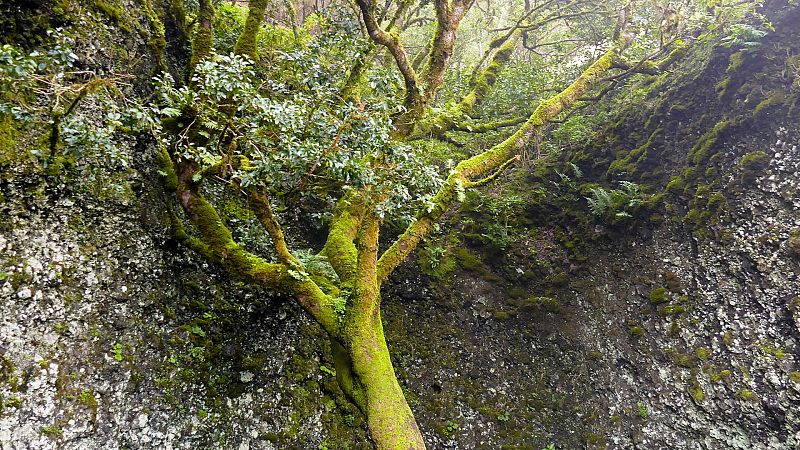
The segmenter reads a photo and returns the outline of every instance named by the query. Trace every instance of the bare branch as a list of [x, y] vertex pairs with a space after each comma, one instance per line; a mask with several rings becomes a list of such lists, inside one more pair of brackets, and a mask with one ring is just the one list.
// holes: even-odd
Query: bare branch
[[363, 20], [371, 39], [375, 42], [386, 47], [392, 55], [404, 79], [406, 94], [406, 104], [415, 104], [419, 102], [421, 95], [419, 89], [419, 84], [416, 72], [412, 66], [402, 45], [397, 35], [382, 29], [377, 22], [374, 13], [374, 5], [371, 0], [357, 0], [358, 5], [362, 13]]

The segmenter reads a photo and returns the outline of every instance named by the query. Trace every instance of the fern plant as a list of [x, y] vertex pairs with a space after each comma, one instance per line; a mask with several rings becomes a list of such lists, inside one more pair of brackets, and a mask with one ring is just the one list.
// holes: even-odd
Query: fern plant
[[613, 224], [633, 217], [632, 213], [644, 202], [644, 197], [638, 184], [627, 181], [619, 182], [621, 189], [613, 189], [609, 190], [602, 187], [591, 188], [591, 197], [586, 197], [590, 211], [595, 216], [609, 223]]

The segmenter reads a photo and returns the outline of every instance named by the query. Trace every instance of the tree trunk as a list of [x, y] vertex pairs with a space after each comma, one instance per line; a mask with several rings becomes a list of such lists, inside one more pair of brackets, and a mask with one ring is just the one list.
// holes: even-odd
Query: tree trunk
[[426, 449], [421, 433], [396, 377], [389, 355], [379, 314], [376, 315], [372, 323], [349, 332], [344, 345], [332, 338], [333, 352], [336, 364], [337, 379], [342, 389], [360, 409], [365, 414], [372, 441], [377, 450], [422, 450]]

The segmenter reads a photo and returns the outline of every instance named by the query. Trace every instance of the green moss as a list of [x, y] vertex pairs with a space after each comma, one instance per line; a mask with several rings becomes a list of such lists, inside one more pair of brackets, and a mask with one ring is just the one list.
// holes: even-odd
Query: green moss
[[710, 358], [712, 353], [710, 349], [704, 347], [700, 347], [700, 348], [695, 349], [695, 354], [700, 360], [704, 361], [708, 361]]
[[769, 343], [761, 346], [761, 350], [768, 355], [772, 356], [779, 359], [784, 359], [786, 355], [784, 350], [777, 346]]
[[759, 402], [759, 397], [754, 392], [746, 389], [743, 389], [738, 391], [735, 395], [738, 399], [745, 401], [752, 402]]
[[503, 321], [511, 318], [511, 316], [508, 312], [504, 311], [496, 311], [493, 315], [495, 319]]
[[680, 367], [689, 368], [693, 367], [696, 363], [696, 359], [694, 355], [689, 354], [685, 353], [677, 353], [677, 352], [672, 355], [673, 362]]
[[478, 272], [482, 272], [486, 270], [485, 264], [477, 257], [466, 248], [462, 247], [458, 247], [453, 252], [460, 266], [467, 271]]
[[790, 381], [800, 384], [800, 372], [795, 371], [790, 373], [789, 376]]
[[786, 96], [782, 89], [777, 89], [769, 94], [767, 97], [757, 104], [753, 111], [753, 115], [759, 115], [768, 108], [774, 105], [781, 104], [786, 100]]
[[740, 51], [734, 53], [730, 55], [729, 60], [729, 64], [726, 70], [727, 73], [732, 73], [739, 69], [743, 65], [744, 60], [747, 55], [745, 51]]
[[269, 2], [268, 0], [250, 0], [248, 3], [248, 12], [246, 20], [244, 32], [240, 36], [235, 46], [234, 53], [242, 55], [246, 55], [255, 60], [259, 59], [256, 45], [257, 41], [258, 33], [265, 15], [266, 8]]
[[727, 200], [723, 194], [719, 192], [716, 192], [708, 196], [706, 208], [711, 211], [717, 211], [717, 212], [728, 209], [728, 204]]
[[606, 438], [596, 433], [590, 432], [584, 432], [582, 436], [586, 445], [592, 447], [592, 448], [596, 447], [600, 447], [605, 448], [606, 442], [607, 442]]
[[719, 139], [732, 125], [731, 121], [723, 120], [716, 124], [713, 128], [705, 133], [697, 142], [690, 151], [688, 155], [691, 161], [696, 165], [703, 164], [712, 155], [710, 154]]
[[678, 194], [683, 192], [686, 186], [686, 181], [683, 176], [679, 175], [672, 178], [667, 184], [665, 188], [669, 193]]
[[134, 22], [121, 6], [104, 0], [95, 0], [93, 4], [94, 8], [112, 20], [114, 24], [122, 30], [131, 33], [134, 31], [130, 25]]
[[755, 178], [763, 172], [768, 167], [770, 159], [769, 155], [763, 151], [754, 151], [743, 155], [739, 161], [738, 166], [742, 173], [742, 178], [745, 180], [751, 180]]
[[565, 271], [560, 271], [560, 272], [547, 276], [545, 280], [548, 283], [555, 286], [565, 286], [568, 282], [568, 276]]
[[9, 115], [0, 115], [0, 168], [11, 165], [18, 162], [31, 162], [31, 156], [29, 151], [19, 148], [25, 146], [20, 143], [21, 134], [17, 122]]
[[560, 303], [557, 299], [550, 297], [537, 296], [533, 296], [526, 299], [524, 305], [525, 307], [539, 310], [543, 310], [552, 312], [556, 312], [560, 310]]
[[726, 346], [730, 347], [733, 341], [733, 335], [730, 331], [726, 331], [723, 335], [722, 338], [723, 342]]
[[44, 426], [40, 428], [40, 432], [44, 435], [53, 440], [58, 439], [63, 435], [63, 431], [60, 425], [54, 425]]
[[645, 334], [645, 330], [640, 326], [636, 325], [629, 325], [628, 330], [629, 334], [633, 337], [637, 338], [642, 336]]
[[145, 37], [156, 61], [157, 71], [164, 72], [168, 70], [166, 63], [165, 56], [166, 43], [165, 28], [163, 22], [155, 11], [152, 4], [152, 0], [139, 0], [142, 6], [146, 16], [150, 30]]
[[665, 303], [669, 301], [669, 295], [666, 288], [660, 287], [655, 289], [650, 293], [649, 297], [650, 303], [655, 305]]
[[659, 309], [659, 313], [663, 316], [667, 317], [668, 316], [675, 316], [680, 315], [686, 312], [686, 307], [679, 305], [666, 305]]
[[9, 384], [11, 392], [17, 392], [20, 387], [20, 381], [16, 375], [16, 369], [13, 363], [8, 359], [0, 355], [0, 385], [5, 384]]
[[96, 411], [98, 404], [94, 392], [90, 390], [85, 390], [79, 393], [78, 399], [79, 403]]
[[696, 380], [691, 383], [689, 388], [689, 392], [692, 399], [698, 404], [702, 403], [705, 397], [704, 391], [698, 382]]
[[728, 379], [731, 375], [731, 371], [726, 369], [719, 372], [711, 374], [710, 377], [710, 381], [714, 383], [720, 382], [720, 381]]
[[647, 158], [649, 148], [650, 150], [654, 145], [655, 141], [663, 132], [663, 128], [658, 128], [652, 132], [644, 144], [630, 151], [624, 158], [613, 161], [609, 167], [606, 176], [610, 176], [621, 173], [635, 173], [641, 163], [642, 164]]
[[192, 41], [192, 55], [189, 66], [191, 70], [200, 62], [206, 59], [213, 52], [213, 34], [212, 25], [215, 14], [215, 10], [211, 0], [199, 0], [199, 9], [197, 17], [198, 26]]

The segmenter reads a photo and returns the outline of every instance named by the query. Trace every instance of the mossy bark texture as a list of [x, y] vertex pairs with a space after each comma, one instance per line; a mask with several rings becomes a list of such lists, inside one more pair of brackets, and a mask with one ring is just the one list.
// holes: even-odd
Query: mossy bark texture
[[234, 51], [236, 54], [245, 55], [254, 60], [257, 60], [257, 45], [258, 33], [265, 15], [269, 0], [250, 0], [248, 3], [248, 13], [246, 19], [244, 32], [239, 37], [235, 46]]

